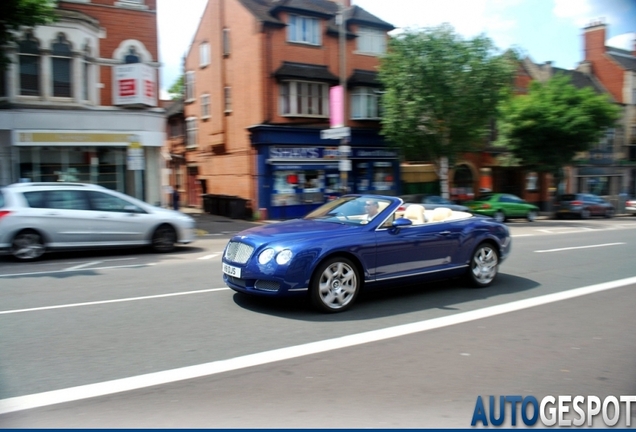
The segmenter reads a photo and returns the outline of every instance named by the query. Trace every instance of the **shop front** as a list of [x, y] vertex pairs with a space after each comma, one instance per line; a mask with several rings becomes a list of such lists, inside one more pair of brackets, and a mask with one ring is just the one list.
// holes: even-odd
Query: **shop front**
[[257, 148], [258, 160], [258, 209], [266, 209], [269, 219], [288, 219], [302, 216], [326, 202], [342, 194], [344, 190], [353, 193], [365, 193], [394, 195], [399, 194], [399, 166], [398, 151], [388, 148], [376, 131], [352, 131], [350, 142], [351, 152], [348, 156], [351, 162], [349, 171], [341, 171], [341, 157], [338, 147], [338, 141], [320, 139], [320, 129], [267, 126], [258, 126], [251, 129], [252, 145]]

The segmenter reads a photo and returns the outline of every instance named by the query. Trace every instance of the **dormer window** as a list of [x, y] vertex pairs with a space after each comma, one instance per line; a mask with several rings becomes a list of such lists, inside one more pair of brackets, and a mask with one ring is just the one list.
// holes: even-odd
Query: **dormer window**
[[386, 51], [386, 34], [384, 30], [360, 26], [357, 32], [358, 36], [357, 41], [357, 52], [361, 54], [378, 55], [383, 55]]
[[320, 20], [314, 18], [296, 15], [289, 15], [288, 34], [288, 41], [291, 42], [308, 44], [313, 45], [321, 45], [321, 29]]
[[127, 53], [124, 58], [124, 63], [128, 64], [139, 63], [141, 62], [140, 57], [136, 50], [135, 46], [130, 46]]

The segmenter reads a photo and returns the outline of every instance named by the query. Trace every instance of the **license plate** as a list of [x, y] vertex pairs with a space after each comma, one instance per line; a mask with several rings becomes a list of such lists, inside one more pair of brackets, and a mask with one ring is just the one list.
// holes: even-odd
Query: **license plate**
[[223, 263], [222, 270], [225, 274], [238, 278], [242, 277], [241, 276], [241, 268], [229, 265], [225, 263]]

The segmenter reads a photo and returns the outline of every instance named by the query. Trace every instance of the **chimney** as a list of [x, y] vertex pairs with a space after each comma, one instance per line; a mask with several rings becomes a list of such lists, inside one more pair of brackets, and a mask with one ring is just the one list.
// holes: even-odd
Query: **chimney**
[[605, 53], [606, 30], [607, 26], [603, 21], [599, 20], [590, 23], [588, 26], [584, 28], [584, 60], [590, 60], [597, 59]]

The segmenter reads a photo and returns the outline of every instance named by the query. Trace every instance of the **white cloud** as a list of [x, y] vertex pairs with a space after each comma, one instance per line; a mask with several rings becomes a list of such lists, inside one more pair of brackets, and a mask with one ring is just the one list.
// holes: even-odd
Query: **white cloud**
[[636, 32], [630, 32], [632, 33], [627, 33], [615, 36], [611, 38], [606, 41], [606, 45], [630, 51], [634, 50], [634, 42], [636, 39]]
[[182, 61], [191, 43], [205, 7], [207, 0], [157, 0], [157, 16], [159, 39], [159, 54], [162, 65], [161, 76], [162, 95], [177, 79], [182, 72]]

